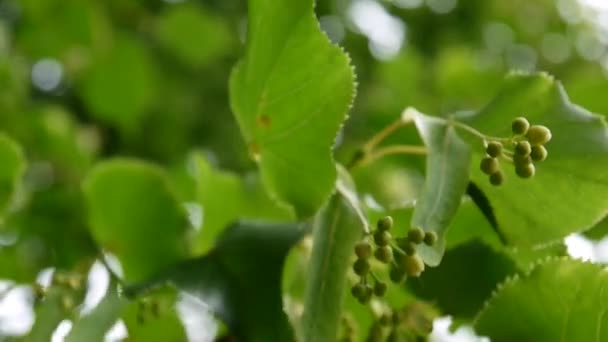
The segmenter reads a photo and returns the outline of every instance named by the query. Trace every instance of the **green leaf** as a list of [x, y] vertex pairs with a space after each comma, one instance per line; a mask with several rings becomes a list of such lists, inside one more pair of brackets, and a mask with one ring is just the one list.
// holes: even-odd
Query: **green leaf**
[[412, 278], [407, 281], [408, 287], [419, 297], [436, 304], [443, 314], [452, 316], [457, 319], [472, 319], [481, 308], [498, 283], [502, 281], [508, 276], [518, 271], [517, 265], [504, 253], [499, 252], [478, 240], [474, 240], [455, 247], [447, 251], [441, 264], [436, 268], [430, 268], [423, 272], [420, 278]]
[[144, 45], [141, 44], [129, 37], [124, 36], [117, 38], [109, 53], [97, 56], [82, 82], [80, 91], [91, 114], [99, 121], [113, 125], [125, 131], [131, 131], [136, 130], [142, 118], [150, 108], [156, 98], [156, 78], [153, 60], [149, 55]]
[[206, 253], [212, 246], [217, 236], [231, 223], [239, 219], [263, 219], [267, 221], [283, 221], [293, 218], [293, 215], [287, 207], [279, 207], [276, 202], [269, 198], [256, 175], [248, 175], [244, 179], [235, 174], [220, 170], [214, 169], [206, 159], [199, 155], [194, 155], [194, 164], [196, 168], [195, 176], [198, 201], [203, 208], [203, 226], [195, 238], [195, 253]]
[[80, 317], [74, 321], [71, 330], [64, 340], [67, 342], [89, 342], [104, 341], [104, 337], [120, 317], [121, 312], [126, 303], [124, 299], [120, 298], [115, 284], [111, 284], [107, 292], [102, 300], [92, 311], [85, 315]]
[[608, 317], [605, 313], [608, 300], [608, 274], [601, 266], [568, 259], [554, 259], [540, 264], [527, 275], [520, 278], [516, 277], [509, 280], [499, 287], [497, 292], [488, 302], [477, 318], [475, 328], [478, 333], [490, 337], [493, 342], [512, 341], [526, 342], [573, 341], [608, 341]]
[[168, 7], [157, 21], [157, 35], [160, 42], [183, 63], [193, 67], [205, 66], [226, 54], [232, 46], [232, 37], [225, 20], [204, 11], [202, 6], [185, 4]]
[[506, 163], [502, 166], [506, 176], [506, 182], [498, 188], [490, 185], [486, 175], [481, 172], [478, 166], [483, 154], [481, 142], [477, 141], [478, 147], [473, 162], [472, 178], [488, 197], [498, 222], [498, 228], [509, 244], [528, 246], [558, 240], [571, 233], [588, 229], [605, 216], [608, 205], [608, 172], [608, 134], [604, 118], [593, 114], [571, 103], [559, 82], [545, 74], [511, 74], [506, 80], [502, 90], [489, 105], [472, 117], [463, 119], [477, 130], [492, 136], [510, 136], [511, 121], [518, 116], [526, 116], [531, 124], [546, 125], [552, 132], [553, 139], [546, 145], [549, 155], [547, 160], [536, 165], [536, 175], [531, 179], [522, 179], [517, 177], [512, 166]]
[[352, 264], [354, 244], [361, 239], [363, 233], [368, 230], [367, 221], [360, 206], [354, 186], [346, 172], [340, 167], [340, 175], [336, 185], [337, 191], [327, 204], [315, 217], [313, 229], [313, 248], [309, 268], [309, 272], [302, 319], [301, 336], [303, 341], [334, 341], [337, 337], [338, 327], [341, 315], [345, 290], [347, 286], [347, 273]]
[[417, 251], [428, 266], [437, 266], [441, 261], [445, 248], [445, 234], [460, 205], [468, 183], [471, 152], [467, 144], [460, 139], [451, 125], [444, 120], [424, 115], [413, 109], [409, 109], [403, 114], [413, 118], [417, 128], [428, 151], [427, 158], [425, 183], [421, 194], [416, 203], [411, 223], [411, 227], [419, 227], [426, 231], [435, 231], [439, 238], [434, 246], [418, 245]]
[[184, 209], [179, 203], [163, 170], [150, 164], [130, 159], [115, 159], [100, 163], [90, 171], [83, 185], [89, 216], [89, 227], [96, 242], [108, 251], [116, 255], [121, 261], [126, 281], [136, 281], [143, 280], [186, 256], [185, 232], [188, 225]]
[[293, 341], [293, 333], [283, 309], [281, 290], [281, 279], [284, 260], [291, 247], [301, 238], [305, 231], [305, 224], [277, 224], [246, 222], [239, 222], [229, 227], [218, 239], [215, 248], [203, 257], [189, 260], [181, 263], [167, 272], [146, 282], [127, 290], [131, 293], [137, 293], [157, 284], [167, 281], [173, 283], [181, 290], [199, 299], [208, 306], [209, 310], [221, 318], [228, 326], [230, 330], [238, 336], [239, 340], [250, 341]]
[[14, 195], [19, 186], [21, 178], [24, 176], [26, 161], [21, 147], [13, 140], [3, 133], [0, 133], [0, 218], [10, 205]]
[[231, 106], [253, 159], [259, 164], [264, 184], [274, 197], [293, 205], [299, 217], [310, 217], [322, 206], [333, 190], [336, 177], [336, 172], [331, 150], [337, 132], [345, 118], [354, 95], [354, 73], [350, 66], [348, 57], [337, 47], [331, 45], [327, 37], [321, 32], [313, 11], [313, 0], [301, 1], [282, 0], [272, 2], [257, 0], [250, 0], [246, 55], [233, 70], [230, 81]]

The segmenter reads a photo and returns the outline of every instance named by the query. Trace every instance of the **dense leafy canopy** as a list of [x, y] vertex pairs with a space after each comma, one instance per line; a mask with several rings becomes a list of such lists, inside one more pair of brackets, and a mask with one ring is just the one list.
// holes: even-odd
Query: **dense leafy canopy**
[[[608, 205], [608, 131], [605, 120], [608, 86], [604, 31], [585, 1], [527, 1], [235, 0], [191, 1], [5, 0], [0, 8], [0, 340], [50, 341], [63, 332], [67, 341], [102, 341], [117, 331], [130, 341], [238, 340], [243, 341], [426, 340], [437, 315], [446, 315], [497, 341], [605, 340], [605, 272], [600, 265], [567, 259], [564, 237], [581, 232], [605, 245]], [[489, 140], [511, 140], [511, 121], [518, 116], [551, 129], [547, 160], [536, 163], [536, 176], [524, 180], [515, 174], [511, 152], [499, 156], [505, 183], [494, 187], [479, 167]], [[355, 246], [363, 240], [373, 250], [365, 257], [367, 278], [357, 274]], [[361, 283], [376, 291], [365, 306], [351, 295], [349, 288]], [[19, 295], [29, 320], [4, 309]], [[377, 221], [391, 215], [393, 226], [380, 235]], [[406, 279], [396, 283], [404, 264], [410, 268]]]

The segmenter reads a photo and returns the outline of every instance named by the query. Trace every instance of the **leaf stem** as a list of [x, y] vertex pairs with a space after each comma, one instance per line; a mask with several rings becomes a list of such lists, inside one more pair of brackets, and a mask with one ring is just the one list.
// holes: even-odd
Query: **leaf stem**
[[364, 153], [368, 153], [372, 150], [389, 136], [393, 133], [400, 128], [409, 124], [413, 120], [408, 116], [402, 116], [390, 124], [370, 138], [363, 146], [362, 149]]
[[453, 119], [446, 120], [444, 119], [447, 123], [452, 125], [452, 126], [463, 130], [483, 140], [484, 141], [492, 140], [493, 141], [497, 141], [505, 143], [509, 143], [513, 139], [509, 138], [504, 138], [489, 136], [484, 134], [473, 128], [472, 127], [458, 121], [452, 120]]
[[388, 155], [400, 154], [417, 155], [427, 155], [427, 150], [424, 146], [406, 145], [393, 145], [390, 146], [379, 148], [367, 154], [350, 168], [353, 169], [359, 167], [364, 166], [376, 160]]

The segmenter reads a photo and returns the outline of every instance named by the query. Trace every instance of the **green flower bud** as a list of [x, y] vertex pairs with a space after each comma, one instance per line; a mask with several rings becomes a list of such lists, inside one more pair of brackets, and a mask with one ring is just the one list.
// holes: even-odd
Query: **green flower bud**
[[400, 245], [398, 246], [408, 255], [414, 255], [416, 252], [416, 248], [415, 244], [407, 239], [404, 239]]
[[405, 272], [409, 276], [415, 277], [419, 277], [425, 268], [424, 261], [423, 263], [422, 259], [416, 254], [412, 256], [404, 255], [400, 258], [400, 266]]
[[360, 241], [354, 246], [355, 253], [359, 259], [368, 259], [372, 254], [372, 248], [370, 244], [368, 242], [364, 241]]
[[522, 178], [529, 178], [535, 175], [535, 168], [534, 164], [530, 163], [531, 164], [520, 165], [516, 165], [516, 166], [515, 170], [517, 175]]
[[358, 275], [363, 277], [364, 276], [368, 273], [370, 269], [370, 265], [368, 261], [364, 259], [360, 259], [356, 260], [353, 266], [353, 271]]
[[433, 246], [436, 242], [438, 238], [437, 234], [435, 232], [431, 231], [427, 231], [426, 233], [425, 231], [424, 242], [425, 244], [429, 246]]
[[535, 161], [540, 162], [544, 161], [547, 157], [548, 153], [545, 147], [541, 145], [536, 145], [538, 146], [533, 146], [530, 155], [531, 159]]
[[378, 248], [377, 248], [374, 254], [376, 259], [380, 261], [381, 262], [386, 264], [391, 262], [393, 257], [393, 252], [391, 247], [389, 246], [382, 246]]
[[366, 291], [366, 287], [365, 285], [361, 283], [356, 283], [351, 289], [351, 294], [352, 294], [354, 298], [358, 299], [363, 296], [364, 296]]
[[512, 121], [512, 130], [513, 134], [518, 135], [523, 135], [527, 133], [530, 127], [530, 125], [527, 119], [523, 117], [518, 117]]
[[502, 152], [503, 146], [500, 142], [496, 141], [493, 141], [489, 142], [486, 148], [486, 152], [490, 157], [495, 158], [496, 158], [502, 155]]
[[369, 302], [373, 293], [373, 286], [372, 288], [370, 284], [364, 286], [365, 288], [363, 294], [359, 297], [357, 298], [359, 302], [359, 303], [364, 304]]
[[489, 180], [492, 185], [497, 186], [501, 185], [504, 181], [504, 175], [500, 170], [494, 173], [489, 176]]
[[387, 290], [387, 286], [386, 283], [380, 282], [376, 282], [374, 287], [373, 290], [374, 295], [381, 297], [385, 294]]
[[532, 159], [530, 155], [521, 155], [515, 154], [513, 157], [513, 161], [515, 165], [515, 166], [520, 165], [526, 165], [532, 163]]
[[408, 232], [408, 239], [412, 242], [416, 244], [418, 244], [422, 242], [424, 238], [424, 232], [421, 228], [417, 227], [412, 227]]
[[377, 221], [377, 229], [380, 231], [385, 231], [390, 229], [393, 225], [393, 220], [391, 216], [386, 216]]
[[526, 135], [531, 145], [535, 146], [547, 144], [546, 143], [551, 140], [552, 136], [551, 131], [547, 127], [540, 125], [533, 125], [529, 130]]
[[519, 141], [516, 145], [514, 149], [515, 155], [526, 156], [530, 155], [531, 150], [531, 146], [529, 142], [527, 141]]
[[381, 230], [374, 232], [374, 239], [375, 243], [379, 246], [384, 246], [388, 245], [392, 238], [391, 234], [387, 231], [379, 231]]
[[405, 278], [405, 271], [400, 268], [399, 268], [392, 266], [390, 269], [389, 273], [389, 277], [392, 282], [396, 284], [401, 283]]
[[480, 169], [486, 174], [489, 175], [499, 170], [499, 163], [497, 159], [496, 158], [488, 157], [484, 157], [481, 161], [480, 165]]

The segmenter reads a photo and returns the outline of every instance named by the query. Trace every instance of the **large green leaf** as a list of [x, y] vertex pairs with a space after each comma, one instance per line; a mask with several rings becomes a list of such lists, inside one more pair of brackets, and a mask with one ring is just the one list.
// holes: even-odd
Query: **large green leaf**
[[215, 239], [222, 231], [227, 226], [238, 219], [257, 219], [262, 218], [266, 221], [284, 221], [294, 217], [287, 207], [281, 207], [268, 196], [261, 184], [257, 175], [251, 175], [241, 178], [236, 174], [225, 171], [214, 169], [206, 159], [199, 155], [195, 155], [194, 158], [196, 187], [198, 200], [203, 210], [203, 224], [195, 239], [194, 246], [196, 253], [203, 253], [208, 251], [213, 245]]
[[302, 341], [334, 341], [337, 337], [337, 333], [342, 310], [345, 289], [347, 288], [347, 272], [353, 261], [353, 247], [367, 229], [367, 221], [360, 207], [354, 186], [348, 175], [340, 168], [340, 176], [336, 185], [337, 191], [327, 204], [316, 216], [313, 227], [313, 248], [309, 268], [301, 330]]
[[135, 160], [123, 159], [116, 159], [98, 164], [87, 177], [83, 186], [89, 214], [89, 227], [96, 242], [106, 250], [116, 255], [121, 261], [126, 281], [135, 281], [142, 280], [178, 261], [187, 255], [185, 238], [184, 234], [188, 225], [184, 210], [178, 201], [169, 183], [167, 175], [158, 167]]
[[433, 231], [437, 233], [438, 237], [437, 243], [433, 246], [420, 245], [416, 248], [426, 264], [436, 267], [441, 261], [445, 248], [445, 234], [460, 205], [468, 183], [471, 152], [467, 144], [460, 139], [451, 125], [444, 120], [424, 115], [413, 109], [407, 109], [404, 115], [412, 117], [428, 151], [426, 169], [426, 176], [422, 193], [417, 201], [411, 222], [411, 227], [419, 227], [426, 231]]
[[233, 70], [230, 82], [231, 105], [252, 157], [259, 164], [265, 185], [275, 197], [294, 206], [299, 217], [308, 217], [314, 214], [322, 205], [332, 192], [336, 177], [335, 165], [331, 153], [331, 147], [354, 96], [354, 75], [347, 56], [337, 47], [331, 45], [327, 37], [321, 32], [313, 11], [313, 0], [283, 0], [270, 2], [265, 0], [249, 0], [249, 21], [246, 54]]
[[531, 179], [518, 178], [509, 164], [502, 165], [507, 178], [504, 184], [498, 187], [490, 185], [485, 175], [480, 171], [478, 166], [483, 153], [481, 142], [477, 142], [479, 147], [473, 160], [474, 170], [472, 177], [488, 198], [498, 222], [498, 228], [507, 242], [516, 245], [532, 245], [557, 240], [571, 233], [588, 229], [605, 216], [608, 205], [608, 172], [608, 131], [603, 117], [591, 113], [571, 103], [559, 82], [545, 74], [511, 74], [506, 80], [502, 90], [489, 105], [472, 117], [464, 119], [477, 130], [493, 136], [510, 136], [511, 121], [518, 116], [525, 116], [533, 124], [541, 124], [551, 128], [553, 139], [546, 145], [549, 152], [548, 160], [537, 164], [536, 175]]
[[17, 143], [3, 133], [0, 133], [0, 217], [10, 204], [15, 193], [19, 185], [19, 182], [25, 171], [25, 158], [22, 149]]
[[219, 238], [214, 248], [206, 256], [182, 262], [159, 276], [128, 289], [128, 293], [138, 293], [148, 288], [167, 281], [174, 284], [181, 290], [201, 300], [210, 310], [224, 321], [232, 332], [245, 341], [293, 341], [293, 333], [283, 309], [281, 290], [281, 279], [284, 260], [291, 247], [299, 240], [306, 230], [304, 224], [276, 224], [245, 222], [238, 222], [226, 229]]
[[553, 259], [538, 265], [527, 275], [521, 278], [512, 278], [498, 288], [498, 292], [489, 301], [478, 317], [474, 327], [478, 333], [490, 337], [493, 342], [511, 341], [526, 342], [581, 341], [608, 341], [608, 318], [606, 314], [608, 299], [608, 274], [601, 266], [568, 259]]

